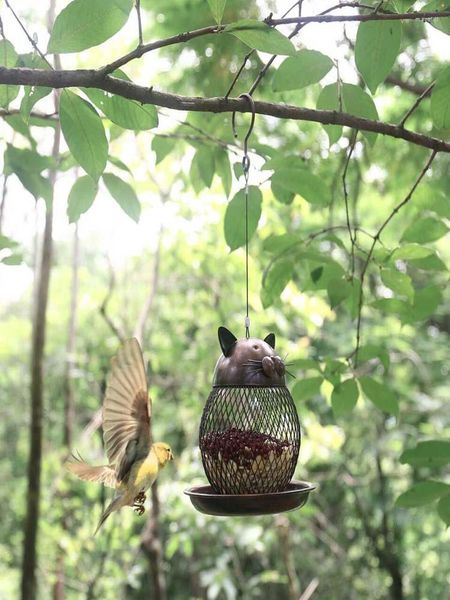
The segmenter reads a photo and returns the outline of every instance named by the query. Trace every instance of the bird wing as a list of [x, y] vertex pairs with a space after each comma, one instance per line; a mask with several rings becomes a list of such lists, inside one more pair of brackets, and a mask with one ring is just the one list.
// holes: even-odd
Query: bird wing
[[72, 460], [65, 463], [65, 468], [79, 478], [86, 481], [90, 481], [103, 484], [109, 487], [116, 488], [117, 484], [117, 480], [115, 470], [111, 467], [106, 465], [102, 466], [92, 466], [83, 462], [83, 461], [74, 456]]
[[137, 460], [146, 456], [150, 450], [151, 443], [150, 428], [151, 406], [148, 397], [148, 390], [142, 352], [137, 340], [133, 338], [125, 341], [112, 361], [112, 367], [108, 380], [103, 406], [103, 437], [108, 458], [110, 464], [115, 466], [116, 477], [120, 481], [126, 479], [129, 474], [132, 464]]

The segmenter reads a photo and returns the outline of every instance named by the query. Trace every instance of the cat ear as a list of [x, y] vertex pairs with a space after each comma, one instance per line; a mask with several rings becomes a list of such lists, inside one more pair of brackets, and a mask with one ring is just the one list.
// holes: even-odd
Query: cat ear
[[275, 335], [274, 333], [270, 333], [264, 338], [264, 342], [265, 342], [274, 349], [275, 349]]
[[221, 326], [218, 329], [218, 336], [220, 345], [223, 353], [225, 357], [228, 357], [234, 344], [236, 343], [237, 339], [227, 328]]

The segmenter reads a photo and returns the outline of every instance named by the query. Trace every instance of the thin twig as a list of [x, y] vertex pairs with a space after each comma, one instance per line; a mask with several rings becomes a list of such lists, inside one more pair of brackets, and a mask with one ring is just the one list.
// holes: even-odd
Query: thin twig
[[399, 123], [399, 127], [404, 127], [406, 121], [416, 109], [425, 97], [427, 97], [430, 93], [434, 86], [434, 82], [432, 82], [422, 93], [416, 100], [412, 106], [406, 113]]
[[143, 45], [140, 45], [133, 50], [109, 64], [103, 67], [101, 71], [103, 75], [109, 74], [133, 60], [141, 57], [148, 52], [164, 47], [180, 43], [184, 43], [198, 37], [210, 34], [215, 34], [223, 31], [225, 26], [213, 25], [188, 32], [184, 32], [170, 37]]
[[247, 62], [254, 53], [256, 51], [253, 49], [248, 53], [246, 54], [241, 65], [236, 74], [233, 80], [224, 97], [228, 98], [231, 93], [241, 74], [246, 65]]
[[374, 237], [365, 262], [361, 271], [359, 299], [358, 304], [358, 312], [356, 334], [356, 343], [354, 351], [346, 358], [350, 359], [354, 355], [354, 367], [356, 368], [358, 364], [358, 355], [360, 347], [361, 337], [362, 311], [364, 294], [363, 291], [363, 287], [366, 273], [376, 245], [379, 240], [382, 233], [386, 227], [403, 206], [409, 202], [415, 191], [418, 186], [430, 167], [437, 153], [436, 151], [433, 151], [430, 156], [425, 165], [411, 189], [406, 196], [391, 212], [380, 227]]
[[357, 139], [358, 130], [353, 130], [350, 141], [349, 148], [342, 175], [342, 180], [344, 197], [346, 218], [347, 227], [351, 245], [351, 275], [353, 280], [355, 268], [355, 256], [356, 234], [353, 233], [350, 221], [350, 217], [348, 200], [347, 177], [348, 168], [351, 157], [354, 151]]
[[37, 43], [29, 33], [16, 13], [8, 0], [4, 0], [6, 5], [12, 14], [18, 24], [24, 33], [34, 49], [52, 70], [54, 67], [39, 48]]
[[140, 0], [136, 0], [135, 5], [137, 15], [138, 29], [138, 33], [139, 47], [143, 47], [143, 40], [142, 23], [140, 5]]
[[109, 261], [109, 266], [110, 274], [107, 293], [99, 309], [100, 313], [112, 331], [119, 341], [123, 342], [126, 336], [120, 330], [118, 326], [114, 322], [110, 316], [107, 311], [107, 307], [112, 295], [115, 288], [115, 282], [116, 284], [115, 275], [111, 264]]

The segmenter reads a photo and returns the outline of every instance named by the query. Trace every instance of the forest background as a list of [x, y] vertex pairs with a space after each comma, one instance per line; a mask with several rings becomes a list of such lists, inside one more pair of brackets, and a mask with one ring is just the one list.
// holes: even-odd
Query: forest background
[[[448, 293], [449, 156], [450, 108], [450, 4], [446, 2], [245, 2], [241, 0], [115, 0], [36, 3], [3, 1], [0, 14], [0, 141], [3, 169], [0, 193], [0, 433], [4, 444], [0, 459], [0, 598], [164, 598], [383, 599], [442, 599], [450, 587], [449, 368], [450, 299]], [[218, 519], [195, 512], [182, 490], [205, 480], [198, 451], [198, 427], [219, 349], [215, 330], [222, 324], [242, 336], [245, 310], [242, 143], [250, 122], [248, 99], [230, 100], [250, 90], [256, 102], [256, 124], [250, 139], [250, 299], [252, 335], [263, 337], [272, 330], [295, 378], [288, 381], [302, 422], [303, 438], [296, 478], [318, 482], [319, 488], [301, 512], [250, 519]], [[108, 493], [70, 478], [61, 467], [71, 448], [98, 465], [103, 461], [100, 409], [110, 359], [123, 338], [138, 336], [145, 351], [154, 410], [153, 437], [170, 441], [176, 457], [152, 491], [153, 506], [142, 519], [124, 509], [96, 539], [91, 536]], [[100, 68], [138, 48], [144, 43], [172, 40], [131, 56], [97, 85], [69, 70]], [[52, 68], [67, 70], [68, 80], [57, 83]], [[232, 135], [231, 111], [236, 111], [236, 136]], [[300, 20], [324, 12], [330, 19]], [[218, 99], [199, 106], [200, 97]], [[127, 77], [144, 91], [126, 85]], [[209, 32], [181, 35], [207, 27]], [[285, 14], [292, 22], [274, 22]]]

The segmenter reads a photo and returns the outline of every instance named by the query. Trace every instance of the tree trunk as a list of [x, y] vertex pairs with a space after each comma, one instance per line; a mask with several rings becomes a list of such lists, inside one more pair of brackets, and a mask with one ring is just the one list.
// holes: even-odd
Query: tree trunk
[[[37, 551], [36, 547], [39, 517], [43, 418], [43, 367], [46, 327], [46, 316], [52, 253], [52, 235], [53, 215], [52, 206], [46, 206], [45, 226], [38, 275], [36, 303], [33, 318], [31, 358], [31, 414], [29, 434], [30, 443], [28, 466], [27, 508], [25, 521], [21, 589], [21, 600], [34, 600], [37, 595], [36, 569], [37, 565]], [[60, 143], [60, 129], [57, 125], [55, 132], [52, 156], [57, 159]], [[49, 177], [51, 187], [54, 188], [56, 177], [56, 170], [51, 170]]]
[[152, 503], [152, 511], [141, 538], [141, 547], [149, 562], [149, 574], [152, 585], [152, 600], [167, 600], [167, 594], [165, 577], [161, 567], [162, 559], [162, 545], [160, 540], [159, 523], [160, 507], [156, 480], [151, 489]]
[[[75, 367], [76, 333], [77, 304], [78, 288], [79, 252], [78, 223], [74, 228], [72, 263], [72, 274], [68, 330], [66, 350], [66, 365], [64, 382], [65, 392], [64, 418], [63, 431], [63, 445], [68, 455], [72, 445], [72, 439], [74, 416], [74, 409], [75, 403], [74, 399], [75, 393], [73, 382], [73, 372]], [[65, 589], [65, 564], [64, 557], [65, 553], [63, 549], [59, 547], [59, 555], [57, 560], [56, 579], [53, 590], [53, 596], [54, 600], [63, 600]], [[61, 526], [64, 531], [68, 529], [66, 516], [64, 514], [61, 521]], [[63, 495], [61, 493], [58, 498], [62, 499]]]

